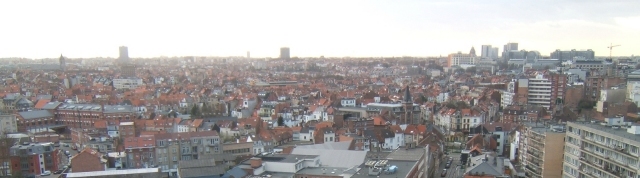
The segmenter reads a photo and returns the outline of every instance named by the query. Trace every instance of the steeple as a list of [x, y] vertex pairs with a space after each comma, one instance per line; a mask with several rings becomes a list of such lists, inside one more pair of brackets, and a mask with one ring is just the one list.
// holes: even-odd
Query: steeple
[[469, 54], [473, 56], [476, 56], [476, 53], [474, 47], [472, 47]]
[[66, 65], [66, 61], [65, 57], [61, 54], [59, 58], [59, 62], [60, 68], [62, 71], [65, 71]]
[[403, 102], [406, 103], [413, 103], [413, 101], [411, 97], [410, 88], [409, 90], [409, 86], [408, 84], [405, 88]]

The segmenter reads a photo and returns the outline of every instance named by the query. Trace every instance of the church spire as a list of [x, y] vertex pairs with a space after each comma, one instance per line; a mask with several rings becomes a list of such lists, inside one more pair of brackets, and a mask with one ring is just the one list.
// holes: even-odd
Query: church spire
[[409, 85], [406, 85], [404, 93], [404, 97], [403, 99], [404, 103], [413, 103], [413, 101], [411, 97], [410, 88], [409, 90]]

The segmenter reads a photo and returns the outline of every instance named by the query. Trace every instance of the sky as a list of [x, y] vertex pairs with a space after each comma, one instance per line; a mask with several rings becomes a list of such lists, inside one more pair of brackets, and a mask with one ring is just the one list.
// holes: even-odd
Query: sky
[[518, 42], [520, 49], [535, 50], [546, 56], [555, 49], [593, 49], [597, 56], [609, 56], [609, 44], [622, 45], [613, 49], [613, 56], [640, 55], [640, 0], [534, 0], [513, 1], [505, 0], [404, 0], [400, 1], [364, 0], [334, 0], [312, 1], [289, 0], [177, 1], [153, 0], [58, 0], [20, 0], [16, 1], [0, 1], [0, 57], [53, 58], [63, 55], [70, 58], [118, 57], [118, 46], [129, 46], [129, 57], [142, 58], [164, 56], [245, 56], [248, 50], [252, 57], [279, 57], [279, 47], [291, 47], [291, 56], [306, 57], [338, 57], [443, 56], [460, 51], [468, 52], [473, 46], [479, 54], [481, 45], [492, 45], [502, 51], [503, 45], [509, 42]]

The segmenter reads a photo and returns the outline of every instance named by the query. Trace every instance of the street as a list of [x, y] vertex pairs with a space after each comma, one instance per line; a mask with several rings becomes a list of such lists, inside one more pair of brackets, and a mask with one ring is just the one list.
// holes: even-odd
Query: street
[[463, 177], [463, 171], [459, 165], [461, 164], [460, 159], [460, 154], [458, 153], [451, 153], [453, 154], [446, 155], [444, 160], [440, 162], [440, 169], [438, 172], [438, 176], [439, 174], [441, 178], [442, 170], [447, 168], [445, 168], [445, 166], [450, 156], [453, 160], [450, 166], [447, 170], [446, 178], [459, 178]]
[[[70, 155], [73, 156], [77, 154], [78, 152], [75, 150], [71, 149], [71, 146], [67, 147], [63, 146], [63, 144], [72, 144], [69, 142], [70, 143], [65, 143], [61, 142], [59, 147], [55, 147], [58, 149], [59, 149], [64, 152], [65, 151], [69, 151]], [[62, 168], [62, 167], [70, 164], [70, 157], [64, 156], [61, 159], [60, 167]], [[38, 178], [57, 178], [61, 176], [63, 174], [53, 174], [57, 169], [55, 170], [48, 170], [52, 172], [52, 174], [48, 176], [35, 176]], [[65, 173], [69, 171], [70, 170], [64, 170]]]

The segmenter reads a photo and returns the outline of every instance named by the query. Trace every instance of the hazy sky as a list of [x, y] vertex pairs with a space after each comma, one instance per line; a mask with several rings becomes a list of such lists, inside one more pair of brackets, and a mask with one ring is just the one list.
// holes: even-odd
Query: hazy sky
[[253, 1], [233, 0], [211, 1], [146, 1], [142, 0], [118, 1], [96, 1], [47, 0], [39, 1], [17, 0], [13, 1], [0, 1], [0, 57], [18, 57], [39, 58], [58, 57], [61, 53], [70, 58], [91, 57], [118, 57], [118, 46], [128, 46], [130, 57], [181, 56], [197, 55], [216, 56], [244, 56], [249, 50], [252, 57], [277, 57], [281, 46], [291, 47], [291, 56], [426, 56], [443, 55], [459, 51], [468, 52], [473, 45], [479, 53], [481, 44], [489, 44], [501, 48], [507, 42], [518, 42], [520, 49], [537, 50], [546, 55], [556, 49], [593, 49], [597, 56], [608, 56], [607, 46], [611, 43], [623, 45], [614, 49], [614, 55], [640, 55], [640, 0], [548, 0], [524, 1], [470, 0], [466, 1], [428, 0], [379, 1], [373, 0], [301, 1], [259, 0]]

